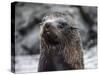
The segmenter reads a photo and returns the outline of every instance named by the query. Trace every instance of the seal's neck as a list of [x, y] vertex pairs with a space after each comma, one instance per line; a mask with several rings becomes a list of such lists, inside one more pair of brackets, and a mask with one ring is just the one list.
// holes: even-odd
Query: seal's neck
[[70, 37], [71, 38], [67, 37], [66, 36], [67, 40], [65, 40], [65, 46], [62, 54], [63, 54], [64, 59], [65, 57], [65, 62], [71, 65], [73, 67], [71, 68], [78, 69], [83, 69], [84, 68], [83, 63], [83, 55], [81, 43], [80, 38], [78, 34], [79, 33], [74, 33], [76, 34]]
[[64, 44], [60, 42], [59, 44], [53, 45], [50, 44], [45, 42], [44, 39], [41, 39], [41, 48], [42, 50], [41, 51], [43, 52], [47, 55], [55, 56], [62, 53], [62, 50], [64, 50]]
[[41, 48], [42, 48], [41, 52], [44, 52], [45, 55], [50, 57], [52, 59], [54, 59], [52, 58], [60, 55], [64, 60], [62, 61], [70, 65], [72, 67], [70, 68], [77, 69], [83, 69], [84, 68], [83, 63], [83, 56], [80, 40], [80, 38], [77, 32], [73, 32], [71, 33], [70, 31], [70, 34], [65, 36], [65, 37], [62, 38], [62, 42], [60, 44], [56, 45], [53, 45], [55, 46], [48, 44], [50, 43], [46, 43], [42, 38], [41, 41]]

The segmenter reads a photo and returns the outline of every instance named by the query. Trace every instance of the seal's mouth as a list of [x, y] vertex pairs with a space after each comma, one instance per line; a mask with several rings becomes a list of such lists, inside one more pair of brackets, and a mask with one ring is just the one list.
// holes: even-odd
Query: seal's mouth
[[52, 32], [48, 31], [45, 31], [42, 35], [42, 36], [47, 43], [54, 45], [59, 44], [59, 41], [56, 34]]

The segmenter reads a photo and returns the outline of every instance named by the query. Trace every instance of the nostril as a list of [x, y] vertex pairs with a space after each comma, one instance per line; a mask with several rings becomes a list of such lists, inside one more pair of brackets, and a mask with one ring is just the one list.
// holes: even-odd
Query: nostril
[[51, 27], [50, 26], [50, 23], [46, 23], [45, 26], [47, 28]]

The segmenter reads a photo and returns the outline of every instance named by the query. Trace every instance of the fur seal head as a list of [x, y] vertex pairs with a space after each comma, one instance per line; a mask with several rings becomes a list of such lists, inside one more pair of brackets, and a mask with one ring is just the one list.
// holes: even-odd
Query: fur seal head
[[63, 39], [67, 36], [65, 35], [69, 35], [70, 30], [75, 29], [76, 29], [73, 22], [71, 21], [73, 21], [71, 16], [69, 15], [71, 14], [66, 13], [68, 14], [58, 13], [60, 12], [56, 12], [52, 14], [50, 14], [48, 15], [43, 18], [41, 29], [41, 38], [42, 38], [47, 42], [45, 43], [49, 43], [51, 45], [57, 45], [63, 43], [61, 42], [65, 40]]

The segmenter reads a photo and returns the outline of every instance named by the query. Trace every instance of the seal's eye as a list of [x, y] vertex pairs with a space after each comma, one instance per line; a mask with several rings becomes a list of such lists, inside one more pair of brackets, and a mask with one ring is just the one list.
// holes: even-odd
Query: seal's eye
[[64, 28], [64, 25], [59, 25], [56, 27], [60, 28]]
[[56, 27], [60, 28], [64, 28], [67, 24], [64, 22], [59, 22], [59, 25]]

